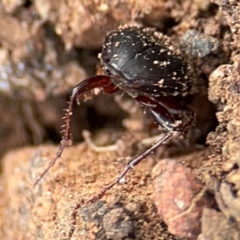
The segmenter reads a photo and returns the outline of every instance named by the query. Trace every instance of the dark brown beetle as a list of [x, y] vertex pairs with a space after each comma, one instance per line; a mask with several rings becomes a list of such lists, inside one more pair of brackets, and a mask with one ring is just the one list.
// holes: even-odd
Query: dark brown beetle
[[156, 122], [167, 131], [166, 135], [157, 142], [145, 152], [129, 161], [122, 173], [111, 183], [104, 188], [97, 196], [90, 200], [92, 202], [102, 197], [106, 191], [113, 187], [131, 169], [172, 136], [174, 130], [185, 136], [193, 122], [194, 116], [194, 112], [189, 108], [181, 103], [180, 99], [192, 94], [195, 86], [195, 78], [192, 68], [189, 63], [176, 47], [172, 44], [169, 38], [155, 31], [155, 29], [125, 25], [120, 27], [116, 30], [109, 33], [105, 39], [101, 54], [101, 61], [105, 75], [97, 75], [84, 80], [73, 89], [68, 108], [66, 110], [65, 117], [64, 134], [58, 151], [55, 157], [49, 164], [36, 181], [35, 186], [55, 163], [57, 159], [61, 157], [64, 147], [72, 144], [70, 126], [70, 121], [72, 113], [72, 107], [75, 100], [79, 101], [83, 94], [95, 88], [102, 88], [105, 93], [113, 93], [122, 90], [138, 101], [143, 106], [150, 110]]

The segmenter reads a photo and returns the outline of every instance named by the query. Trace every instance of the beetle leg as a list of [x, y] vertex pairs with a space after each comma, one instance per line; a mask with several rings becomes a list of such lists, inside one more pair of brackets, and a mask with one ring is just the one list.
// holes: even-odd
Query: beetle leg
[[117, 178], [111, 183], [104, 187], [100, 193], [87, 202], [92, 203], [104, 196], [104, 194], [120, 181], [127, 173], [131, 169], [138, 164], [148, 156], [152, 152], [158, 148], [164, 142], [171, 138], [173, 131], [178, 131], [184, 135], [186, 134], [193, 121], [194, 117], [194, 113], [190, 108], [180, 105], [175, 99], [164, 97], [152, 98], [145, 96], [137, 96], [136, 99], [140, 104], [148, 108], [151, 112], [154, 118], [157, 122], [161, 126], [168, 131], [167, 133], [150, 148], [148, 149], [140, 155], [130, 160], [126, 166]]
[[104, 187], [100, 193], [89, 200], [88, 203], [93, 203], [104, 196], [106, 192], [112, 188], [114, 186], [126, 175], [128, 171], [132, 169], [143, 160], [148, 156], [161, 145], [162, 145], [164, 141], [167, 141], [171, 137], [173, 133], [171, 132], [169, 132], [165, 135], [159, 140], [150, 148], [138, 156], [129, 161], [128, 163], [118, 177], [111, 183]]
[[181, 134], [185, 136], [186, 135], [189, 128], [192, 124], [194, 119], [194, 113], [191, 109], [186, 106], [182, 106], [177, 100], [172, 98], [166, 97], [150, 98], [146, 96], [140, 96], [136, 97], [136, 99], [140, 104], [148, 108], [152, 114], [157, 123], [161, 126], [168, 131], [177, 131], [181, 133]]
[[119, 90], [118, 89], [111, 81], [109, 77], [104, 75], [98, 75], [91, 77], [81, 82], [73, 89], [70, 101], [79, 100], [79, 97], [81, 97], [81, 95], [95, 88], [101, 88], [107, 93], [114, 93]]
[[40, 175], [37, 179], [34, 184], [35, 187], [38, 183], [61, 156], [62, 153], [65, 147], [72, 144], [72, 135], [70, 129], [71, 119], [73, 104], [75, 100], [79, 100], [79, 97], [83, 94], [93, 89], [98, 87], [103, 88], [103, 90], [107, 93], [113, 93], [119, 90], [118, 89], [112, 82], [111, 82], [109, 77], [102, 75], [98, 75], [89, 78], [83, 81], [76, 86], [73, 90], [71, 95], [70, 100], [68, 103], [68, 107], [65, 111], [64, 121], [65, 121], [63, 126], [63, 136], [58, 150], [55, 156], [49, 163], [49, 164]]

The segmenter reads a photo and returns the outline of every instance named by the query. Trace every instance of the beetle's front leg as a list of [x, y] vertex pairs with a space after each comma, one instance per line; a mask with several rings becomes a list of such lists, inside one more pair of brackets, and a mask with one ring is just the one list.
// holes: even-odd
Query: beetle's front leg
[[91, 77], [79, 83], [73, 90], [70, 98], [70, 102], [72, 102], [76, 99], [78, 101], [80, 101], [80, 98], [83, 94], [96, 88], [101, 88], [107, 93], [114, 93], [118, 91], [118, 88], [113, 84], [108, 76], [102, 75], [97, 75], [92, 77]]
[[109, 77], [102, 75], [98, 75], [89, 78], [83, 81], [76, 86], [73, 90], [71, 95], [70, 100], [68, 103], [68, 107], [65, 111], [64, 122], [63, 129], [63, 133], [62, 140], [60, 144], [59, 148], [55, 156], [50, 162], [46, 169], [42, 172], [36, 181], [35, 180], [34, 186], [38, 184], [38, 183], [49, 170], [55, 163], [56, 162], [58, 158], [60, 158], [65, 146], [70, 145], [71, 145], [72, 141], [72, 136], [70, 128], [71, 123], [71, 119], [73, 104], [75, 100], [79, 100], [79, 97], [83, 94], [95, 88], [101, 88], [107, 93], [113, 93], [119, 90], [118, 89], [112, 82], [111, 82]]

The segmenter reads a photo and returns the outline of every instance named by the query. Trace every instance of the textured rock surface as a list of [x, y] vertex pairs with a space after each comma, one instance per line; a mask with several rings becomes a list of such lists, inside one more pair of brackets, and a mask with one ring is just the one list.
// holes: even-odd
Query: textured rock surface
[[5, 196], [0, 201], [0, 222], [2, 239], [107, 239], [115, 234], [120, 239], [157, 239], [160, 235], [162, 239], [176, 239], [166, 232], [166, 228], [160, 219], [151, 200], [152, 188], [150, 173], [152, 166], [152, 161], [147, 161], [134, 171], [131, 176], [126, 178], [126, 183], [119, 185], [106, 195], [104, 199], [93, 204], [78, 206], [83, 200], [87, 200], [101, 190], [102, 186], [114, 178], [119, 171], [122, 164], [113, 161], [118, 155], [114, 153], [96, 153], [89, 149], [85, 143], [77, 146], [66, 149], [63, 157], [46, 178], [34, 189], [32, 185], [33, 181], [49, 159], [55, 154], [56, 147], [43, 146], [37, 148], [27, 148], [9, 153], [3, 161], [4, 172], [1, 178], [3, 182], [1, 192]]

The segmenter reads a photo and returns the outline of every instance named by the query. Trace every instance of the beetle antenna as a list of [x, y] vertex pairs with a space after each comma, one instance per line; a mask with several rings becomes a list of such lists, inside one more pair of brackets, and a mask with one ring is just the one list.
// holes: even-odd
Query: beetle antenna
[[55, 156], [49, 163], [49, 164], [40, 175], [34, 183], [34, 188], [49, 170], [56, 162], [61, 156], [65, 146], [68, 146], [72, 144], [72, 140], [71, 125], [71, 120], [73, 104], [75, 98], [75, 94], [72, 94], [72, 95], [69, 102], [68, 103], [68, 107], [65, 109], [64, 110], [65, 113], [64, 118], [64, 124], [62, 125], [62, 129], [63, 128], [61, 132], [62, 134], [62, 139], [60, 143], [60, 145], [57, 152]]

